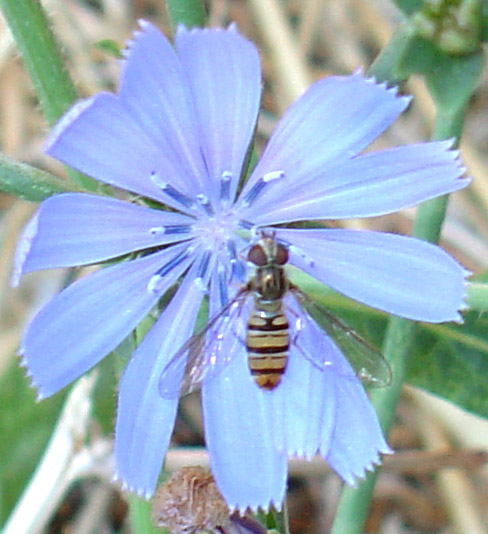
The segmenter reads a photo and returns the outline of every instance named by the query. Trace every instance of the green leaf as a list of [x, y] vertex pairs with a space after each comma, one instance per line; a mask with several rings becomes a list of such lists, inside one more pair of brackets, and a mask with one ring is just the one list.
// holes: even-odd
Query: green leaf
[[111, 57], [118, 59], [122, 59], [123, 57], [122, 50], [120, 44], [115, 41], [111, 39], [104, 39], [95, 43], [95, 48], [99, 50], [105, 54]]
[[460, 406], [469, 411], [488, 418], [488, 317], [475, 311], [467, 314], [464, 324], [422, 325], [418, 328], [408, 366], [407, 379], [409, 383], [442, 397]]
[[481, 19], [480, 40], [484, 42], [488, 41], [488, 2], [483, 2], [482, 5]]
[[394, 2], [397, 6], [404, 14], [409, 16], [423, 7], [423, 0], [394, 0]]
[[[405, 78], [413, 74], [419, 74], [424, 76], [428, 88], [436, 105], [439, 117], [438, 122], [449, 123], [451, 132], [436, 132], [435, 138], [452, 137], [452, 131], [461, 129], [465, 108], [481, 76], [484, 62], [482, 53], [478, 52], [462, 56], [453, 56], [442, 52], [432, 43], [421, 37], [416, 36], [408, 41], [408, 46], [404, 47], [402, 51], [403, 55], [398, 59], [397, 68], [401, 74]], [[461, 123], [458, 128], [454, 126], [457, 122]]]
[[443, 55], [439, 55], [436, 59], [435, 63], [430, 71], [425, 73], [427, 85], [435, 102], [440, 112], [453, 114], [464, 108], [471, 97], [482, 73], [484, 62], [483, 54], [479, 52], [467, 56], [457, 57]]
[[0, 442], [0, 488], [2, 492], [0, 500], [2, 504], [0, 520], [5, 521], [34, 471], [50, 438], [60, 412], [66, 393], [60, 394], [45, 400], [39, 404], [35, 404], [35, 391], [30, 386], [24, 372], [18, 364], [18, 360], [14, 359], [0, 380], [0, 427], [2, 431], [2, 438]]
[[72, 190], [67, 182], [52, 174], [41, 170], [27, 164], [18, 162], [0, 153], [0, 189], [4, 192], [21, 198], [28, 201], [39, 202], [50, 196]]

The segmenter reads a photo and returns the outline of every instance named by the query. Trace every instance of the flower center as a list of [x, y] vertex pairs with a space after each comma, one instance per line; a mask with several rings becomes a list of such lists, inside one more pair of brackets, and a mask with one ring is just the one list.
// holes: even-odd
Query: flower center
[[213, 250], [220, 250], [224, 244], [228, 243], [229, 240], [233, 240], [236, 236], [235, 232], [236, 230], [237, 220], [234, 213], [230, 212], [225, 212], [206, 217], [202, 217], [196, 222], [195, 227], [197, 233], [201, 244], [206, 248], [210, 248]]

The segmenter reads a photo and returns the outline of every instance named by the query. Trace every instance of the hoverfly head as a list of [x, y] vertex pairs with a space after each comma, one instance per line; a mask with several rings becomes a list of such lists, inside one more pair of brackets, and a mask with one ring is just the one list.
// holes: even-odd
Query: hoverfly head
[[282, 244], [276, 241], [275, 238], [263, 235], [263, 237], [255, 244], [250, 249], [248, 255], [248, 261], [252, 263], [257, 267], [263, 267], [273, 265], [281, 266], [287, 264], [289, 256], [287, 248]]

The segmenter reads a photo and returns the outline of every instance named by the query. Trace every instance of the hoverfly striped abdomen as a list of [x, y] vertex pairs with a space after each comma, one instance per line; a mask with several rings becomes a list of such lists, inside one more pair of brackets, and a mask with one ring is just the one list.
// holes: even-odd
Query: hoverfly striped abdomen
[[278, 385], [286, 369], [290, 342], [288, 321], [283, 311], [280, 300], [272, 301], [261, 301], [257, 298], [247, 323], [246, 345], [248, 356], [248, 361], [251, 374], [258, 385], [265, 389], [272, 389]]

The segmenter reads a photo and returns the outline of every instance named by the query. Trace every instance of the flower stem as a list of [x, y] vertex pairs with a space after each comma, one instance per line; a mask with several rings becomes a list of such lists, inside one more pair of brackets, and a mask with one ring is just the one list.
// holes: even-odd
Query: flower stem
[[[448, 194], [426, 202], [419, 206], [414, 220], [412, 233], [416, 237], [431, 242], [438, 242], [446, 212], [448, 200]], [[438, 113], [432, 136], [433, 140], [456, 138], [456, 143], [460, 140], [466, 109], [464, 106], [455, 113]]]
[[165, 529], [155, 527], [151, 518], [151, 503], [133, 493], [128, 495], [129, 507], [129, 513], [131, 529], [134, 534], [161, 534], [169, 532]]
[[204, 6], [202, 0], [166, 0], [166, 7], [172, 30], [175, 31], [178, 25], [183, 25], [188, 28], [197, 27], [204, 27], [206, 20], [206, 15]]
[[[383, 352], [392, 367], [393, 375], [393, 382], [391, 386], [382, 390], [375, 390], [371, 396], [372, 403], [375, 407], [385, 435], [389, 433], [406, 374], [407, 362], [416, 327], [414, 323], [398, 317], [391, 317], [388, 324], [384, 340]], [[377, 476], [376, 472], [370, 474], [354, 488], [345, 487], [342, 494], [331, 532], [333, 534], [360, 534], [363, 530], [363, 526], [367, 517]], [[448, 195], [425, 202], [418, 207], [413, 227], [413, 236], [431, 242], [438, 242], [447, 207]], [[454, 138], [458, 140], [461, 134], [465, 110], [464, 106], [455, 113], [447, 114], [438, 111], [432, 139], [445, 139]]]
[[25, 200], [39, 202], [52, 195], [72, 190], [67, 182], [54, 175], [36, 168], [27, 164], [16, 161], [0, 153], [0, 190], [6, 193], [17, 196]]
[[289, 534], [288, 519], [287, 504], [285, 499], [281, 511], [276, 510], [273, 506], [268, 512], [259, 512], [257, 515], [258, 520], [263, 524], [269, 534]]
[[[383, 352], [392, 367], [393, 381], [390, 387], [373, 391], [371, 398], [372, 402], [376, 409], [384, 432], [387, 436], [393, 420], [395, 411], [405, 378], [407, 358], [413, 337], [414, 323], [397, 317], [391, 317], [388, 323], [383, 348]], [[368, 473], [364, 481], [360, 482], [356, 488], [348, 486], [344, 487], [336, 514], [331, 534], [360, 534], [363, 530], [363, 526], [367, 516], [378, 472]]]
[[49, 26], [48, 21], [42, 9], [40, 2], [33, 0], [0, 0], [0, 5], [18, 46], [48, 122], [52, 126], [57, 120], [71, 105], [77, 97], [76, 90], [67, 72], [57, 44]]
[[481, 311], [488, 311], [488, 284], [484, 283], [470, 283], [467, 290], [468, 292], [468, 296], [467, 303], [470, 309]]
[[[0, 7], [13, 35], [21, 54], [48, 123], [52, 126], [77, 98], [77, 93], [73, 83], [66, 69], [60, 50], [39, 0], [0, 0]], [[95, 190], [97, 185], [95, 181], [79, 173], [73, 171], [68, 173], [72, 181], [80, 187], [87, 190]]]

